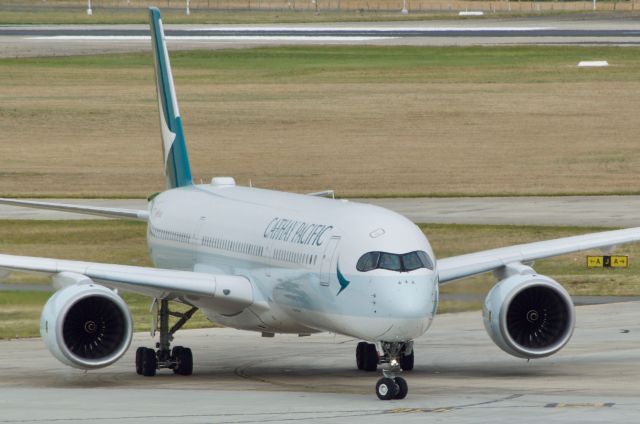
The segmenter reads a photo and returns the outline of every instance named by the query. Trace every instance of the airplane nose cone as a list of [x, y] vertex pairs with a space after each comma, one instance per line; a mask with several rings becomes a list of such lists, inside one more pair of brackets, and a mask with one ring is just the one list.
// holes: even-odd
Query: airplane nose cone
[[375, 338], [387, 341], [413, 339], [422, 335], [428, 328], [433, 318], [437, 301], [437, 282], [427, 276], [415, 276], [407, 275], [402, 277], [388, 278], [377, 282], [372, 286], [377, 301], [375, 315], [388, 324], [384, 332]]
[[378, 301], [378, 315], [390, 318], [404, 318], [408, 319], [423, 318], [428, 315], [432, 315], [434, 298], [434, 282], [422, 277], [421, 278], [408, 276], [392, 278], [386, 278], [381, 281], [376, 282], [372, 287], [373, 295]]

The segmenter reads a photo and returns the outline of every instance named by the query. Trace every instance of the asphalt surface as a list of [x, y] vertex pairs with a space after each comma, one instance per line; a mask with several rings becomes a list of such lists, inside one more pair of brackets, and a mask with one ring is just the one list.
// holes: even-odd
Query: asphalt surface
[[640, 304], [636, 302], [582, 307], [577, 308], [577, 325], [572, 339], [564, 349], [552, 357], [529, 362], [509, 356], [495, 347], [485, 332], [480, 314], [475, 312], [438, 316], [431, 329], [416, 341], [416, 363], [414, 371], [403, 374], [409, 384], [409, 395], [405, 400], [381, 402], [374, 395], [374, 385], [380, 375], [355, 370], [354, 352], [357, 340], [326, 334], [304, 337], [278, 335], [274, 338], [262, 338], [257, 334], [227, 329], [188, 330], [177, 333], [175, 343], [191, 347], [194, 353], [194, 376], [182, 377], [166, 371], [153, 378], [138, 377], [134, 370], [134, 348], [153, 344], [147, 334], [136, 334], [132, 345], [125, 357], [111, 367], [86, 373], [63, 366], [50, 355], [39, 339], [0, 341], [0, 423], [75, 422], [126, 423], [253, 423], [301, 421], [331, 423], [420, 423], [429, 422], [482, 423], [543, 422], [564, 423], [636, 423], [640, 410]]
[[[568, 17], [542, 17], [511, 19], [479, 19], [364, 23], [240, 25], [167, 25], [165, 29], [170, 50], [237, 48], [270, 45], [324, 45], [328, 44], [371, 45], [444, 45], [556, 44], [567, 45], [640, 45], [640, 20], [608, 17], [592, 19], [579, 15]], [[0, 28], [0, 57], [47, 56], [149, 51], [148, 27], [144, 25], [57, 25], [53, 26], [8, 26]]]
[[[640, 37], [640, 31], [627, 29], [564, 29], [529, 27], [520, 28], [516, 27], [508, 28], [495, 27], [473, 28], [454, 27], [446, 28], [435, 28], [423, 27], [405, 28], [399, 27], [395, 28], [373, 27], [366, 28], [312, 27], [230, 27], [202, 28], [175, 30], [166, 29], [165, 34], [169, 37], [206, 37], [275, 36], [290, 37], [299, 36], [322, 37], [395, 37], [399, 38], [412, 37], [561, 37], [571, 38], [592, 37], [616, 37], [634, 39]], [[101, 37], [120, 37], [125, 40], [129, 37], [149, 36], [149, 29], [124, 29], [112, 28], [108, 29], [32, 28], [16, 28], [0, 29], [0, 36], [59, 38], [63, 40], [82, 39], [81, 37], [97, 40]]]
[[[404, 198], [354, 199], [353, 201], [375, 204], [397, 212], [418, 223], [496, 224], [532, 225], [585, 226], [612, 227], [631, 227], [640, 226], [640, 196], [570, 196], [566, 197], [500, 197], [456, 198]], [[94, 216], [0, 205], [0, 219], [58, 219], [65, 220], [88, 219], [101, 219]], [[143, 199], [33, 199], [44, 201], [132, 209], [147, 209], [147, 202]]]
[[514, 197], [438, 198], [378, 199], [358, 199], [356, 200], [375, 204], [395, 211], [418, 223], [491, 224], [581, 226], [616, 227], [633, 227], [640, 226], [640, 196], [558, 196], [556, 197]]

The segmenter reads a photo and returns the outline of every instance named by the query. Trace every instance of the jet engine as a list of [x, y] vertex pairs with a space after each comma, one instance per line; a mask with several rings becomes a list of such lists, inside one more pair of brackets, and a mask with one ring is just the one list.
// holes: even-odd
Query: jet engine
[[81, 369], [94, 369], [108, 366], [123, 356], [130, 344], [132, 336], [132, 320], [127, 304], [113, 291], [97, 284], [77, 284], [61, 289], [52, 296], [45, 305], [40, 322], [40, 333], [51, 353], [64, 364]]
[[501, 281], [492, 288], [485, 300], [483, 314], [485, 328], [496, 345], [506, 352], [514, 356], [529, 359], [550, 356], [564, 347], [571, 337], [575, 323], [575, 316], [573, 302], [566, 290], [558, 283], [549, 277], [533, 274], [513, 275]]

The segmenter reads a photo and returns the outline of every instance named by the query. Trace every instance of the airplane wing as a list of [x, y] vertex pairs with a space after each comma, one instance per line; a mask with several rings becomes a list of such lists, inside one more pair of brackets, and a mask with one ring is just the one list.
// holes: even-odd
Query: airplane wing
[[85, 214], [115, 218], [124, 218], [142, 221], [147, 221], [150, 213], [146, 210], [138, 210], [121, 208], [117, 208], [90, 206], [34, 201], [0, 198], [0, 204], [4, 204], [14, 206], [41, 209], [46, 209]]
[[254, 303], [252, 283], [246, 278], [241, 276], [225, 275], [215, 275], [197, 272], [160, 269], [148, 267], [118, 265], [88, 262], [8, 255], [0, 255], [0, 270], [9, 271], [18, 271], [48, 275], [61, 286], [96, 282], [108, 287], [120, 289], [162, 299], [181, 300], [189, 303], [189, 299], [206, 297], [210, 299], [219, 311], [242, 309]]
[[604, 248], [626, 243], [640, 241], [640, 227], [602, 232], [511, 246], [472, 253], [438, 260], [439, 283], [443, 284], [474, 275], [495, 270], [511, 263], [524, 263], [555, 256], [597, 248]]

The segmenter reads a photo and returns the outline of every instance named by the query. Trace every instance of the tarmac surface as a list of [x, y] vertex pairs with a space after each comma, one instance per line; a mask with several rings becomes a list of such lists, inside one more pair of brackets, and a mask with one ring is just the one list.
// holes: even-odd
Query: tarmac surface
[[[356, 199], [352, 201], [375, 204], [397, 212], [418, 223], [496, 224], [620, 227], [631, 227], [640, 226], [640, 196], [561, 196], [556, 197], [517, 197], [429, 198], [400, 198]], [[101, 219], [94, 216], [0, 205], [0, 219], [59, 219], [64, 220], [87, 219]], [[145, 210], [148, 202], [143, 199], [32, 199], [42, 201]]]
[[[259, 46], [333, 44], [366, 45], [516, 45], [539, 44], [583, 45], [640, 45], [640, 20], [606, 16], [594, 18], [581, 15], [504, 19], [470, 19], [423, 21], [359, 23], [241, 25], [167, 25], [165, 29], [169, 50], [238, 48]], [[149, 51], [148, 25], [35, 25], [31, 26], [0, 26], [0, 57], [15, 57], [48, 56]]]
[[137, 376], [134, 370], [135, 347], [152, 344], [147, 334], [135, 334], [132, 346], [122, 360], [105, 369], [84, 373], [57, 363], [38, 339], [0, 341], [0, 423], [79, 422], [126, 423], [251, 423], [304, 421], [327, 423], [449, 422], [462, 423], [508, 423], [519, 422], [572, 423], [636, 423], [640, 412], [640, 302], [626, 303], [578, 307], [577, 325], [572, 339], [564, 349], [553, 357], [529, 362], [509, 356], [494, 346], [485, 332], [479, 312], [448, 314], [437, 317], [430, 331], [416, 341], [416, 365], [414, 371], [403, 373], [410, 386], [407, 399], [382, 402], [375, 397], [374, 386], [380, 375], [355, 370], [354, 352], [357, 341], [341, 336], [321, 334], [303, 338], [287, 335], [264, 339], [257, 334], [227, 329], [188, 330], [179, 332], [175, 342], [194, 350], [194, 376], [177, 376], [165, 371], [152, 378]]

